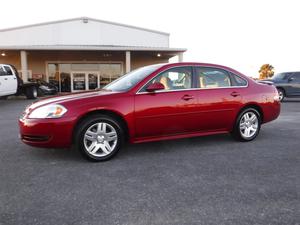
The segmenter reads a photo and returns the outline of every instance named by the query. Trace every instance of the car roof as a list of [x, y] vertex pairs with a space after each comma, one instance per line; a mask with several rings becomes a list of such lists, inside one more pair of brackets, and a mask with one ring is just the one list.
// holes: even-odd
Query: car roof
[[160, 64], [158, 65], [162, 65], [162, 69], [164, 67], [183, 66], [194, 66], [209, 67], [213, 67], [226, 70], [240, 75], [247, 76], [232, 68], [225, 66], [217, 64], [210, 63], [198, 62], [178, 62], [176, 63], [168, 63]]

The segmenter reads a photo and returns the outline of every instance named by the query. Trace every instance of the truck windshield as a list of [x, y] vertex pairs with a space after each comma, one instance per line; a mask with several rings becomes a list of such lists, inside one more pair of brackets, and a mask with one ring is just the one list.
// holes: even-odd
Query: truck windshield
[[140, 68], [128, 73], [120, 78], [105, 86], [103, 89], [106, 90], [121, 92], [124, 92], [129, 90], [134, 87], [134, 86], [160, 67], [163, 65], [161, 64], [157, 64], [155, 65], [147, 66]]

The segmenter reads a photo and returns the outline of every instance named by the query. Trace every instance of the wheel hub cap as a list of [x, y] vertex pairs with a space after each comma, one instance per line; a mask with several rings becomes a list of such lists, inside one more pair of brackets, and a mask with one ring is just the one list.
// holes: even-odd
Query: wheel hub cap
[[105, 138], [105, 137], [101, 135], [102, 136], [98, 135], [97, 138], [98, 143], [103, 143]]
[[103, 157], [111, 153], [115, 149], [117, 145], [118, 137], [117, 133], [114, 127], [111, 125], [107, 123], [103, 122], [99, 122], [92, 125], [85, 131], [83, 142], [84, 140], [84, 146], [87, 152], [92, 155], [98, 157]]
[[250, 138], [254, 136], [257, 132], [258, 128], [258, 119], [255, 113], [251, 112], [246, 112], [242, 117], [240, 121], [240, 131], [241, 135], [245, 138]]

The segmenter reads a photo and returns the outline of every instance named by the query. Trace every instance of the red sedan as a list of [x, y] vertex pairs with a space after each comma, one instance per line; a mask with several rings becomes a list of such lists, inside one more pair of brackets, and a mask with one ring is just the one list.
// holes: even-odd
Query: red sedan
[[280, 105], [278, 93], [274, 86], [267, 84], [261, 84], [230, 68], [218, 65], [197, 63], [177, 63], [173, 64], [160, 64], [143, 67], [133, 71], [106, 86], [101, 90], [45, 99], [34, 103], [27, 108], [19, 121], [21, 137], [22, 141], [28, 145], [40, 147], [69, 147], [74, 146], [79, 149], [84, 156], [91, 160], [100, 161], [109, 159], [117, 153], [125, 141], [136, 143], [226, 133], [230, 133], [237, 139], [241, 141], [250, 141], [256, 138], [260, 130], [262, 124], [276, 119], [280, 112]]

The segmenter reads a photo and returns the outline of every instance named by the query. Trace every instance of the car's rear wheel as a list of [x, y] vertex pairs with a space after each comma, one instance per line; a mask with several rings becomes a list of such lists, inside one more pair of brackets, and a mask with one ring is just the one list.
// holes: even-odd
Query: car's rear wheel
[[256, 109], [252, 108], [247, 108], [240, 113], [237, 119], [232, 133], [233, 135], [237, 140], [247, 142], [245, 141], [250, 141], [256, 138], [259, 133], [261, 126], [261, 116], [259, 112]]
[[285, 93], [283, 89], [281, 88], [276, 89], [278, 90], [279, 100], [281, 103], [283, 101], [285, 97]]
[[89, 117], [80, 123], [77, 127], [75, 138], [75, 147], [77, 147], [83, 155], [85, 157], [89, 160], [94, 161], [104, 161], [110, 159], [117, 154], [121, 147], [123, 143], [123, 132], [122, 128], [117, 120], [111, 117], [104, 115], [94, 115]]

